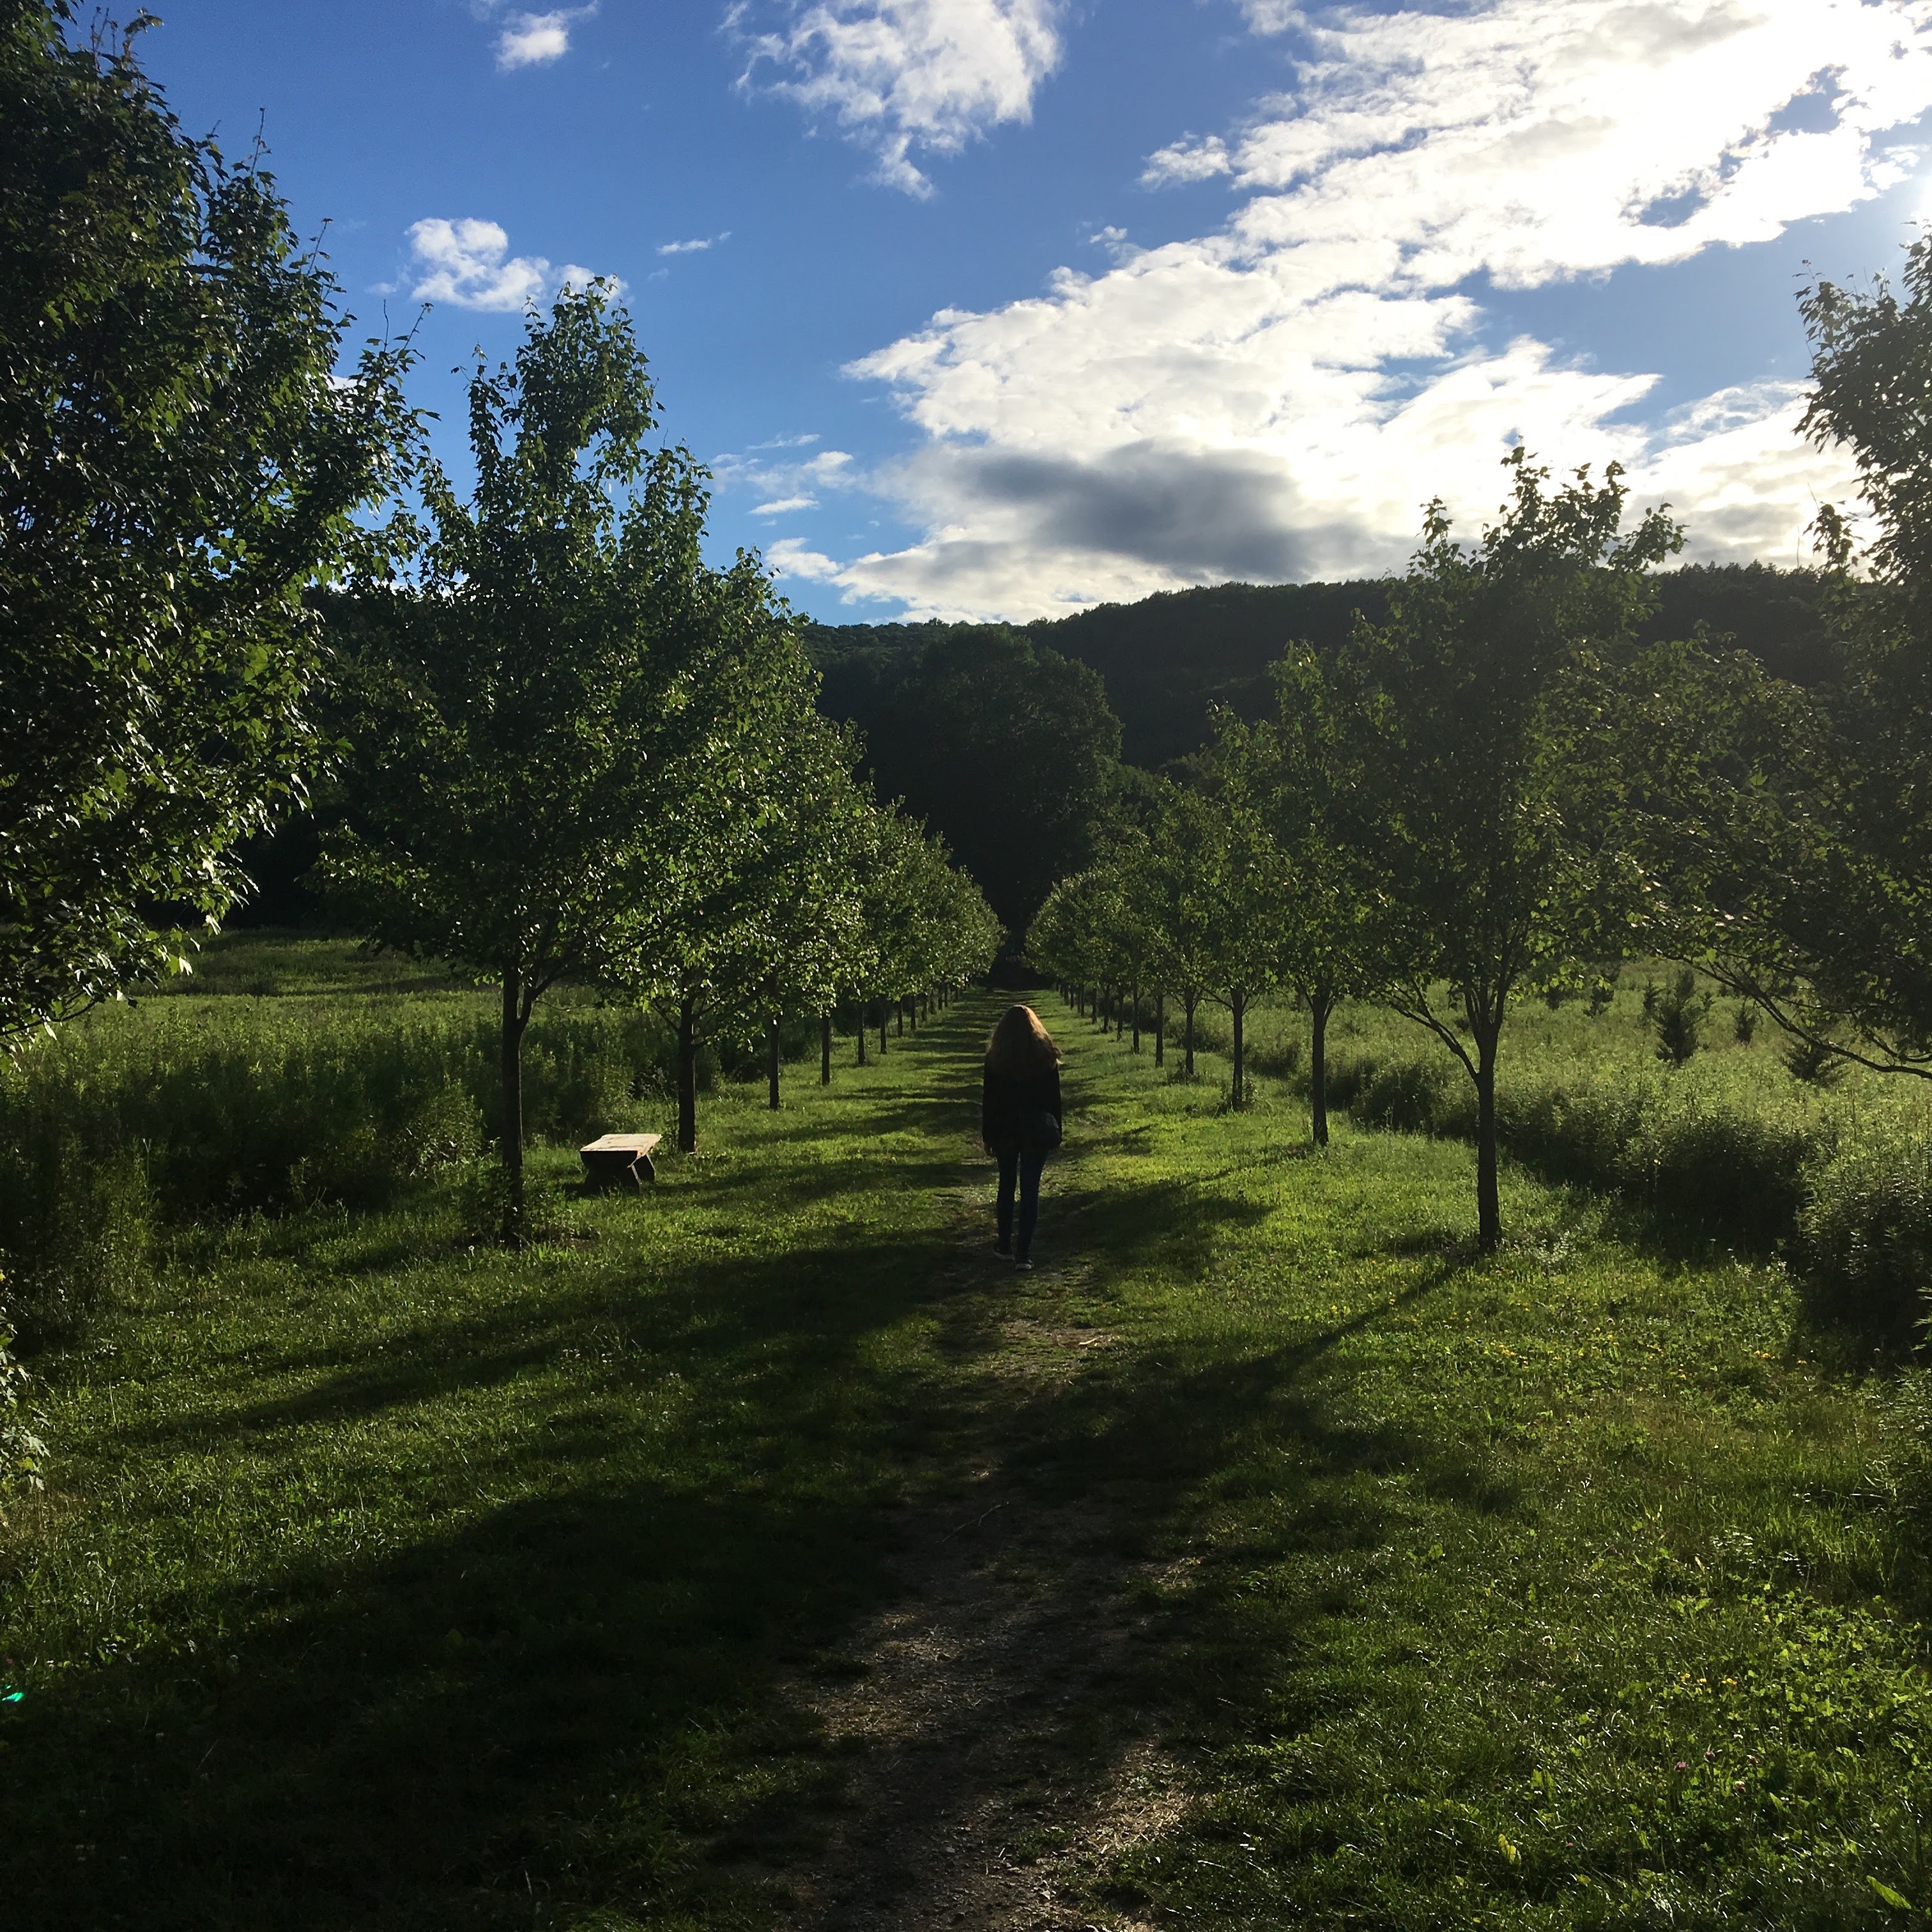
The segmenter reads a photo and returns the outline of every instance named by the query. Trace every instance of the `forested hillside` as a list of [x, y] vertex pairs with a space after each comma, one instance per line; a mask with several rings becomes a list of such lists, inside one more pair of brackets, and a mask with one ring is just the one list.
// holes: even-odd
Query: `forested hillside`
[[[1072, 616], [1022, 627], [924, 623], [810, 626], [807, 644], [825, 680], [820, 702], [829, 715], [868, 728], [932, 644], [980, 634], [991, 641], [1022, 627], [1034, 642], [1097, 670], [1123, 728], [1123, 757], [1150, 770], [1192, 753], [1207, 737], [1209, 708], [1221, 701], [1250, 719], [1268, 707], [1270, 666], [1292, 641], [1305, 640], [1328, 657], [1346, 638], [1358, 610], [1376, 623], [1388, 614], [1386, 580], [1359, 580], [1342, 583], [1270, 585], [1227, 584], [1156, 596], [1130, 605], [1104, 604]], [[1827, 647], [1819, 615], [1820, 573], [1754, 566], [1692, 566], [1660, 574], [1656, 613], [1642, 628], [1644, 642], [1690, 635], [1698, 624], [1753, 651], [1774, 674], [1803, 685], [1814, 682], [1827, 665]]]

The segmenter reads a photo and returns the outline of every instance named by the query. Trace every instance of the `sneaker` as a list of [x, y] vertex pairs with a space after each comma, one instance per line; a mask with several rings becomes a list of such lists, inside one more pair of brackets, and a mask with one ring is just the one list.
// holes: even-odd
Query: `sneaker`
[[996, 1256], [1001, 1258], [1010, 1260], [1012, 1257], [1012, 1251], [1010, 1242], [996, 1244]]
[[1016, 1272], [1027, 1272], [1034, 1270], [1034, 1264], [1030, 1258], [1022, 1256], [1015, 1260]]

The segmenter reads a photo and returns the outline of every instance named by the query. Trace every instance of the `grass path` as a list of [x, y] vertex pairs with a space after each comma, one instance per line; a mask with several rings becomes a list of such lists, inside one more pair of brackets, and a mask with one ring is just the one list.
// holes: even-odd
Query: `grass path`
[[0, 1808], [15, 1849], [7, 1922], [27, 1928], [788, 1928], [1204, 1925], [1826, 1927], [1930, 1923], [1932, 1708], [1924, 1683], [1918, 1378], [1866, 1376], [1798, 1325], [1790, 1283], [1510, 1174], [1502, 1256], [1472, 1256], [1466, 1151], [1348, 1130], [1311, 1158], [1297, 1105], [1273, 1089], [1238, 1117], [1048, 1007], [1070, 1049], [1070, 1147], [1049, 1171], [1035, 1275], [992, 1262], [988, 1164], [976, 1148], [976, 1047], [994, 1006], [973, 999], [825, 1094], [800, 1084], [777, 1116], [736, 1098], [707, 1109], [705, 1148], [644, 1200], [576, 1198], [563, 1154], [538, 1159], [557, 1239], [519, 1256], [472, 1244], [461, 1186], [439, 1184], [396, 1214], [302, 1216], [183, 1238], [172, 1266], [52, 1373], [55, 1480], [0, 1532], [0, 1670], [26, 1696], [0, 1708]]

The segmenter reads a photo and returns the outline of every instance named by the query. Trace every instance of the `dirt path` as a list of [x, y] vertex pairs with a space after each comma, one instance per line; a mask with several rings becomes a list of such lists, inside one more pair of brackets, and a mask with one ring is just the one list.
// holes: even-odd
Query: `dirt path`
[[1084, 1880], [1104, 1853], [1174, 1822], [1183, 1808], [1175, 1768], [1154, 1747], [1150, 1714], [1136, 1708], [1150, 1681], [1145, 1564], [1126, 1554], [1136, 1499], [1130, 1484], [1069, 1483], [1054, 1466], [1041, 1420], [1114, 1342], [1103, 1330], [1058, 1324], [1055, 1270], [1017, 1279], [976, 1244], [962, 1258], [949, 1342], [977, 1374], [967, 1448], [946, 1504], [914, 1526], [899, 1564], [905, 1594], [850, 1646], [842, 1683], [800, 1688], [834, 1751], [848, 1760], [844, 1798], [819, 1853], [784, 1874], [790, 1932], [993, 1927], [1005, 1928], [1132, 1928], [1136, 1919], [1096, 1904]]

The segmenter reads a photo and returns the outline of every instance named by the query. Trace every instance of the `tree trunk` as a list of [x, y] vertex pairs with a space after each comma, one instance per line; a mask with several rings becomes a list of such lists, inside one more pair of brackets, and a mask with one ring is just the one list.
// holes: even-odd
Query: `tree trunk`
[[1329, 1143], [1326, 1079], [1325, 1047], [1327, 1024], [1334, 999], [1327, 986], [1318, 986], [1310, 995], [1311, 1034], [1310, 1083], [1312, 1140], [1317, 1147], [1325, 1148]]
[[1244, 1053], [1244, 1025], [1246, 996], [1238, 994], [1232, 998], [1229, 1002], [1232, 1022], [1232, 1081], [1231, 1097], [1232, 1106], [1238, 1111], [1245, 1103]]
[[781, 1034], [782, 1022], [778, 1016], [774, 1015], [769, 1022], [769, 1108], [772, 1111], [778, 1111], [781, 1107], [780, 1079], [782, 1042]]
[[1184, 1072], [1190, 1079], [1194, 1075], [1194, 1019], [1198, 994], [1191, 989], [1184, 993]]
[[1141, 1027], [1140, 987], [1137, 980], [1131, 990], [1132, 1024], [1132, 1051], [1137, 1055], [1142, 1050]]
[[832, 1063], [833, 1020], [831, 1012], [828, 1011], [821, 1016], [821, 1086], [828, 1086], [831, 1084]]
[[1484, 1253], [1492, 1252], [1500, 1244], [1501, 1234], [1495, 1092], [1496, 1068], [1500, 1015], [1495, 1021], [1476, 1029], [1477, 1060], [1476, 1078], [1478, 1103], [1478, 1246]]
[[1126, 1002], [1124, 989], [1116, 992], [1114, 1006], [1114, 1036], [1117, 1040], [1124, 1037], [1126, 1026]]
[[1155, 1004], [1155, 1066], [1159, 1069], [1164, 1065], [1165, 1030], [1165, 988], [1156, 988]]
[[868, 1011], [866, 1004], [862, 1000], [858, 1004], [856, 1027], [856, 1064], [862, 1068], [867, 1064], [867, 1035]]
[[903, 1037], [905, 1032], [905, 1001], [902, 999], [895, 1003], [896, 1010], [896, 1023], [895, 1030], [898, 1036]]
[[525, 1232], [523, 1114], [520, 1048], [526, 1022], [522, 1010], [520, 973], [512, 967], [503, 975], [500, 1045], [500, 1063], [503, 1108], [503, 1126], [500, 1150], [506, 1183], [502, 1236], [506, 1244], [520, 1244]]
[[888, 1030], [890, 1014], [890, 1002], [881, 1000], [879, 1022], [879, 1053], [882, 1059], [886, 1056], [888, 1050]]
[[681, 1001], [679, 1016], [677, 1056], [677, 1137], [680, 1150], [687, 1154], [696, 1151], [696, 1077], [695, 998], [688, 993]]

